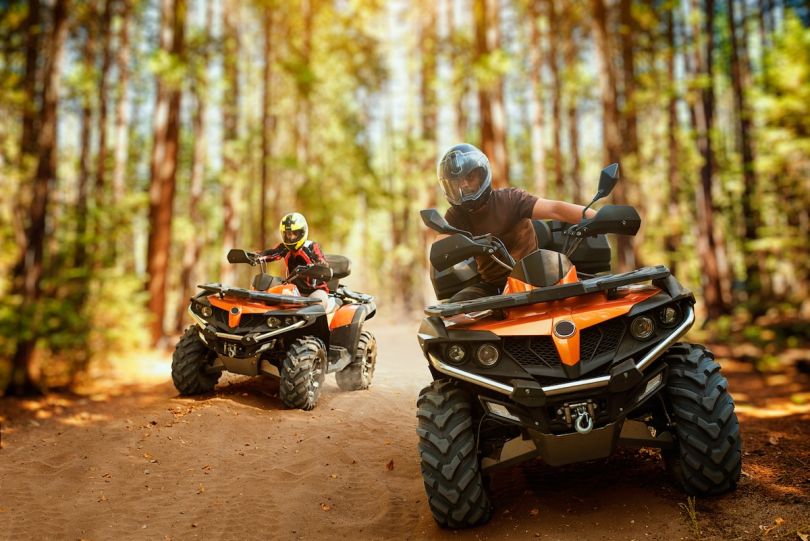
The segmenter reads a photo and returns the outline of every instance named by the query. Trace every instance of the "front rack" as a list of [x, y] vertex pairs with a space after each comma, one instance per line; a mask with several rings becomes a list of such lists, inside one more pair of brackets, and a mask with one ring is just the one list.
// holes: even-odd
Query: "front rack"
[[225, 286], [219, 283], [209, 283], [197, 286], [204, 291], [216, 294], [221, 298], [225, 296], [256, 301], [268, 304], [309, 305], [319, 304], [320, 300], [307, 297], [303, 297], [288, 295], [280, 295], [248, 290], [240, 288]]
[[645, 267], [630, 272], [605, 276], [599, 276], [574, 283], [558, 285], [535, 289], [527, 292], [490, 296], [472, 300], [453, 303], [440, 304], [427, 307], [424, 311], [428, 316], [449, 317], [465, 313], [487, 310], [505, 309], [545, 302], [554, 301], [613, 289], [631, 284], [667, 278], [671, 273], [665, 265], [659, 265], [652, 267]]

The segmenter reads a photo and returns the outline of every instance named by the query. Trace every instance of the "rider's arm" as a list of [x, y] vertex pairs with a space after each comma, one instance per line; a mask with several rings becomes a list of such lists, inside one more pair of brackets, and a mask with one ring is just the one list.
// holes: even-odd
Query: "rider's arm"
[[286, 247], [281, 243], [272, 248], [259, 252], [259, 256], [266, 261], [274, 261], [283, 258], [287, 251]]
[[[579, 223], [582, 217], [583, 206], [560, 201], [538, 198], [533, 208], [532, 215], [532, 219], [539, 220], [558, 220], [569, 223]], [[592, 218], [596, 213], [594, 209], [589, 209], [586, 214], [586, 218]]]
[[313, 241], [310, 246], [310, 257], [313, 263], [323, 264], [327, 264], [325, 257], [320, 247], [319, 243]]

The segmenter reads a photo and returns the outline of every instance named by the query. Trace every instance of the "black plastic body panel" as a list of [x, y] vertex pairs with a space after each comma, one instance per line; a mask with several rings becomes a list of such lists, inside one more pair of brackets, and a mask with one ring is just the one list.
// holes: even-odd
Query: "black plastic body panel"
[[469, 286], [480, 282], [480, 275], [478, 272], [477, 264], [474, 258], [469, 258], [447, 269], [440, 271], [436, 270], [432, 265], [430, 268], [430, 277], [437, 300], [443, 300], [448, 299], [461, 290]]
[[[570, 257], [571, 262], [576, 266], [578, 271], [589, 274], [594, 274], [611, 271], [611, 249], [606, 235], [596, 235], [598, 236], [585, 238]], [[537, 237], [539, 248], [558, 252], [562, 252], [566, 237], [562, 234], [571, 224], [555, 220], [547, 221], [532, 220]]]

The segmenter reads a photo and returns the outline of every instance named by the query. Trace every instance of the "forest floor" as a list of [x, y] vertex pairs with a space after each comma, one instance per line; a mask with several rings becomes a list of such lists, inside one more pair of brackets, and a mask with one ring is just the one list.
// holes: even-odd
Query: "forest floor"
[[[736, 491], [720, 497], [690, 500], [671, 483], [655, 450], [623, 451], [609, 459], [555, 469], [536, 461], [512, 469], [493, 479], [492, 490], [495, 511], [489, 524], [469, 531], [441, 530], [432, 519], [423, 490], [417, 451], [415, 399], [430, 377], [415, 337], [416, 324], [388, 324], [374, 320], [367, 323], [379, 339], [378, 369], [370, 391], [340, 393], [331, 375], [315, 411], [284, 410], [271, 379], [224, 377], [212, 395], [195, 399], [179, 397], [169, 379], [169, 355], [143, 355], [116, 379], [104, 379], [80, 394], [53, 394], [37, 400], [0, 399], [0, 539], [548, 539], [561, 540], [810, 539], [810, 377], [787, 362], [780, 373], [762, 376], [743, 361], [745, 345], [714, 346], [736, 400], [743, 438], [743, 474]], [[807, 352], [794, 352], [796, 359], [807, 363]]]

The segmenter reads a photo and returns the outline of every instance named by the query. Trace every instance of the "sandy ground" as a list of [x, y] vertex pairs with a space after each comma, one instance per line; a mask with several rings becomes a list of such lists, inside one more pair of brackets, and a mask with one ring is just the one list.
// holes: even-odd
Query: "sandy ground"
[[[691, 508], [685, 495], [671, 484], [655, 451], [625, 451], [607, 460], [555, 469], [536, 462], [514, 468], [493, 480], [494, 517], [488, 525], [466, 532], [438, 529], [427, 506], [418, 465], [415, 399], [430, 377], [415, 338], [417, 323], [387, 325], [374, 320], [368, 323], [379, 341], [378, 369], [371, 390], [342, 394], [330, 376], [318, 407], [311, 412], [283, 409], [272, 380], [229, 376], [219, 383], [215, 394], [198, 399], [179, 398], [168, 377], [168, 358], [144, 359], [138, 380], [109, 385], [84, 395], [52, 395], [39, 400], [0, 399], [0, 539], [548, 539], [552, 540], [775, 539], [808, 539], [810, 527], [810, 383], [805, 373], [765, 379], [734, 359], [722, 360], [736, 398], [744, 437], [743, 477], [736, 492], [719, 498], [697, 500]], [[721, 347], [720, 356], [734, 353]]]

